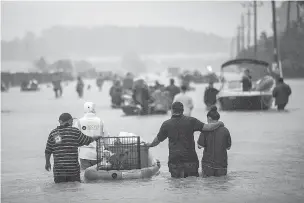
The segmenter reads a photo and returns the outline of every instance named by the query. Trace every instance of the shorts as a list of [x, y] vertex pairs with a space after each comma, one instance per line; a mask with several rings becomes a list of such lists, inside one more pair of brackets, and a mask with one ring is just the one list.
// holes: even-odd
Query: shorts
[[90, 160], [84, 159], [80, 159], [80, 166], [82, 170], [86, 170], [85, 169], [97, 164], [97, 160]]
[[203, 165], [202, 166], [202, 176], [204, 177], [208, 177], [213, 176], [218, 177], [227, 175], [227, 168], [213, 168], [209, 166]]
[[81, 182], [80, 175], [79, 173], [78, 175], [72, 176], [54, 176], [54, 181], [55, 183], [70, 182]]
[[198, 168], [199, 168], [197, 163], [183, 163], [181, 164], [169, 164], [169, 172], [171, 173], [171, 177], [174, 178], [186, 178], [190, 176], [192, 176], [199, 177]]

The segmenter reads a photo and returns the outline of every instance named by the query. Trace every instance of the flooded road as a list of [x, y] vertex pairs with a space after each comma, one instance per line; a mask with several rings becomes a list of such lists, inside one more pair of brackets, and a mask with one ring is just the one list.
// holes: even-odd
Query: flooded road
[[[142, 136], [145, 140], [150, 141], [156, 136], [162, 122], [171, 115], [145, 116], [139, 117], [123, 116], [122, 110], [110, 108], [109, 84], [105, 84], [103, 92], [98, 92], [94, 81], [91, 81], [93, 89], [84, 92], [84, 99], [77, 99], [74, 82], [64, 88], [63, 98], [55, 99], [51, 88], [43, 86], [40, 92], [20, 92], [18, 88], [13, 88], [7, 93], [2, 93], [1, 137], [2, 141], [1, 162], [2, 202], [21, 202], [25, 203], [46, 202], [55, 203], [110, 202], [154, 203], [163, 202], [215, 202], [247, 203], [254, 202], [293, 203], [304, 202], [304, 97], [303, 93], [304, 85], [304, 80], [286, 81], [291, 86], [293, 93], [287, 106], [288, 112], [279, 113], [274, 110], [263, 112], [220, 112], [222, 120], [230, 131], [232, 139], [232, 146], [228, 154], [228, 177], [202, 179], [201, 177], [178, 180], [171, 180], [167, 165], [168, 154], [167, 141], [152, 149], [151, 153], [160, 160], [162, 166], [160, 175], [151, 179], [144, 180], [83, 183], [53, 184], [53, 173], [45, 171], [44, 149], [49, 132], [57, 125], [59, 115], [64, 112], [69, 112], [75, 117], [81, 117], [83, 113], [83, 105], [85, 101], [94, 101], [97, 106], [97, 115], [103, 119], [107, 128], [112, 135], [116, 135], [121, 131], [128, 131]], [[203, 102], [203, 96], [204, 86], [196, 86], [196, 91], [191, 93], [194, 99], [195, 105], [193, 116], [205, 122], [206, 114]], [[203, 151], [197, 150], [200, 160]]]

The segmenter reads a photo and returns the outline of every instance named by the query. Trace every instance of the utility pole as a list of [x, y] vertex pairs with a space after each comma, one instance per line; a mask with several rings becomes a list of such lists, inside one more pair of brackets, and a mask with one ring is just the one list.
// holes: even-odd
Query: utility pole
[[290, 17], [291, 5], [291, 1], [288, 1], [287, 4], [287, 13], [286, 28], [287, 32], [288, 31], [290, 27]]
[[254, 48], [255, 58], [257, 58], [257, 2], [258, 1], [254, 0], [253, 4], [254, 10], [253, 8], [254, 12]]
[[251, 47], [250, 46], [251, 40], [251, 12], [250, 8], [248, 8], [247, 17], [248, 18], [247, 25], [247, 48]]
[[297, 3], [299, 2], [295, 2], [297, 11], [297, 22], [300, 22], [301, 21], [300, 10], [300, 4]]
[[237, 56], [240, 52], [240, 47], [241, 49], [240, 42], [240, 35], [241, 31], [240, 33], [241, 28], [239, 25], [237, 28], [237, 48], [236, 46], [237, 50], [237, 54], [236, 52]]
[[280, 57], [279, 46], [277, 38], [277, 30], [276, 13], [276, 8], [275, 1], [273, 0], [271, 1], [272, 7], [272, 15], [273, 27], [273, 31], [274, 47], [274, 59], [280, 72], [280, 77], [283, 77], [282, 66], [281, 68]]
[[244, 14], [242, 14], [241, 17], [241, 37], [240, 35], [241, 39], [241, 50], [245, 50], [245, 24], [244, 20], [245, 22]]
[[253, 24], [254, 28], [254, 49], [255, 59], [257, 56], [257, 43], [258, 39], [257, 26], [257, 7], [259, 7], [263, 5], [263, 2], [258, 2], [255, 0], [250, 2], [251, 1], [241, 3], [243, 8], [244, 8], [248, 7], [248, 14], [247, 12], [248, 20], [248, 39], [246, 39], [250, 42], [247, 44], [250, 44], [251, 35], [250, 37], [251, 31], [251, 17], [250, 19], [251, 12], [249, 7], [254, 7], [253, 8], [253, 12], [254, 20]]
[[231, 40], [230, 53], [230, 55], [231, 59], [235, 58], [235, 52], [234, 54], [235, 48], [235, 38], [234, 36]]

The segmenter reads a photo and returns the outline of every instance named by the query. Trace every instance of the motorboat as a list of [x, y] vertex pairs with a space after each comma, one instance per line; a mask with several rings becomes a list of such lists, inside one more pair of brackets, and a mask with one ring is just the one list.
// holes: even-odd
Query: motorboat
[[[272, 107], [273, 102], [272, 91], [275, 85], [274, 73], [273, 73], [269, 63], [267, 62], [254, 59], [248, 59], [245, 58], [241, 59], [230, 60], [221, 65], [221, 78], [222, 88], [217, 96], [217, 101], [221, 110], [267, 110]], [[243, 91], [242, 86], [242, 72], [245, 70], [249, 70], [250, 72], [252, 84], [252, 89], [248, 91]], [[230, 78], [225, 76], [224, 70], [230, 69], [227, 67], [233, 67], [233, 73], [229, 72], [228, 75], [230, 74]]]

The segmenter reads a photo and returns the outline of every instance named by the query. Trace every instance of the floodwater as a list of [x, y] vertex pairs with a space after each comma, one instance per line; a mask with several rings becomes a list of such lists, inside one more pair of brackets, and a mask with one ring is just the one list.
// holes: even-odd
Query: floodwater
[[[227, 202], [235, 203], [266, 202], [273, 203], [304, 202], [304, 99], [303, 92], [304, 80], [287, 81], [291, 86], [293, 92], [288, 105], [288, 112], [279, 113], [274, 110], [266, 112], [221, 112], [221, 119], [231, 132], [232, 140], [232, 147], [228, 154], [228, 176], [219, 178], [190, 178], [179, 180], [171, 180], [167, 165], [168, 150], [166, 141], [151, 150], [154, 156], [160, 160], [162, 166], [160, 175], [151, 179], [143, 180], [81, 183], [53, 184], [52, 172], [45, 171], [44, 149], [49, 132], [57, 125], [58, 116], [64, 112], [69, 112], [75, 117], [82, 117], [84, 101], [94, 101], [97, 105], [97, 113], [104, 121], [106, 126], [112, 135], [116, 135], [121, 131], [132, 132], [141, 136], [147, 141], [151, 141], [157, 133], [162, 122], [170, 117], [165, 115], [139, 117], [123, 116], [122, 110], [110, 108], [110, 99], [108, 95], [110, 84], [105, 84], [103, 92], [98, 92], [94, 81], [90, 81], [93, 89], [85, 92], [85, 99], [77, 99], [74, 82], [64, 88], [63, 98], [55, 99], [52, 90], [44, 85], [40, 92], [20, 92], [18, 88], [13, 88], [7, 93], [2, 94], [1, 136], [2, 140], [1, 160], [2, 202], [18, 202], [29, 203], [42, 202], [61, 203], [74, 202], [78, 203], [87, 202], [132, 202], [136, 203], [181, 202]], [[205, 121], [206, 115], [203, 103], [203, 96], [204, 86], [197, 86], [196, 91], [192, 93], [195, 103], [193, 116]], [[198, 156], [202, 157], [202, 151], [198, 151]]]

